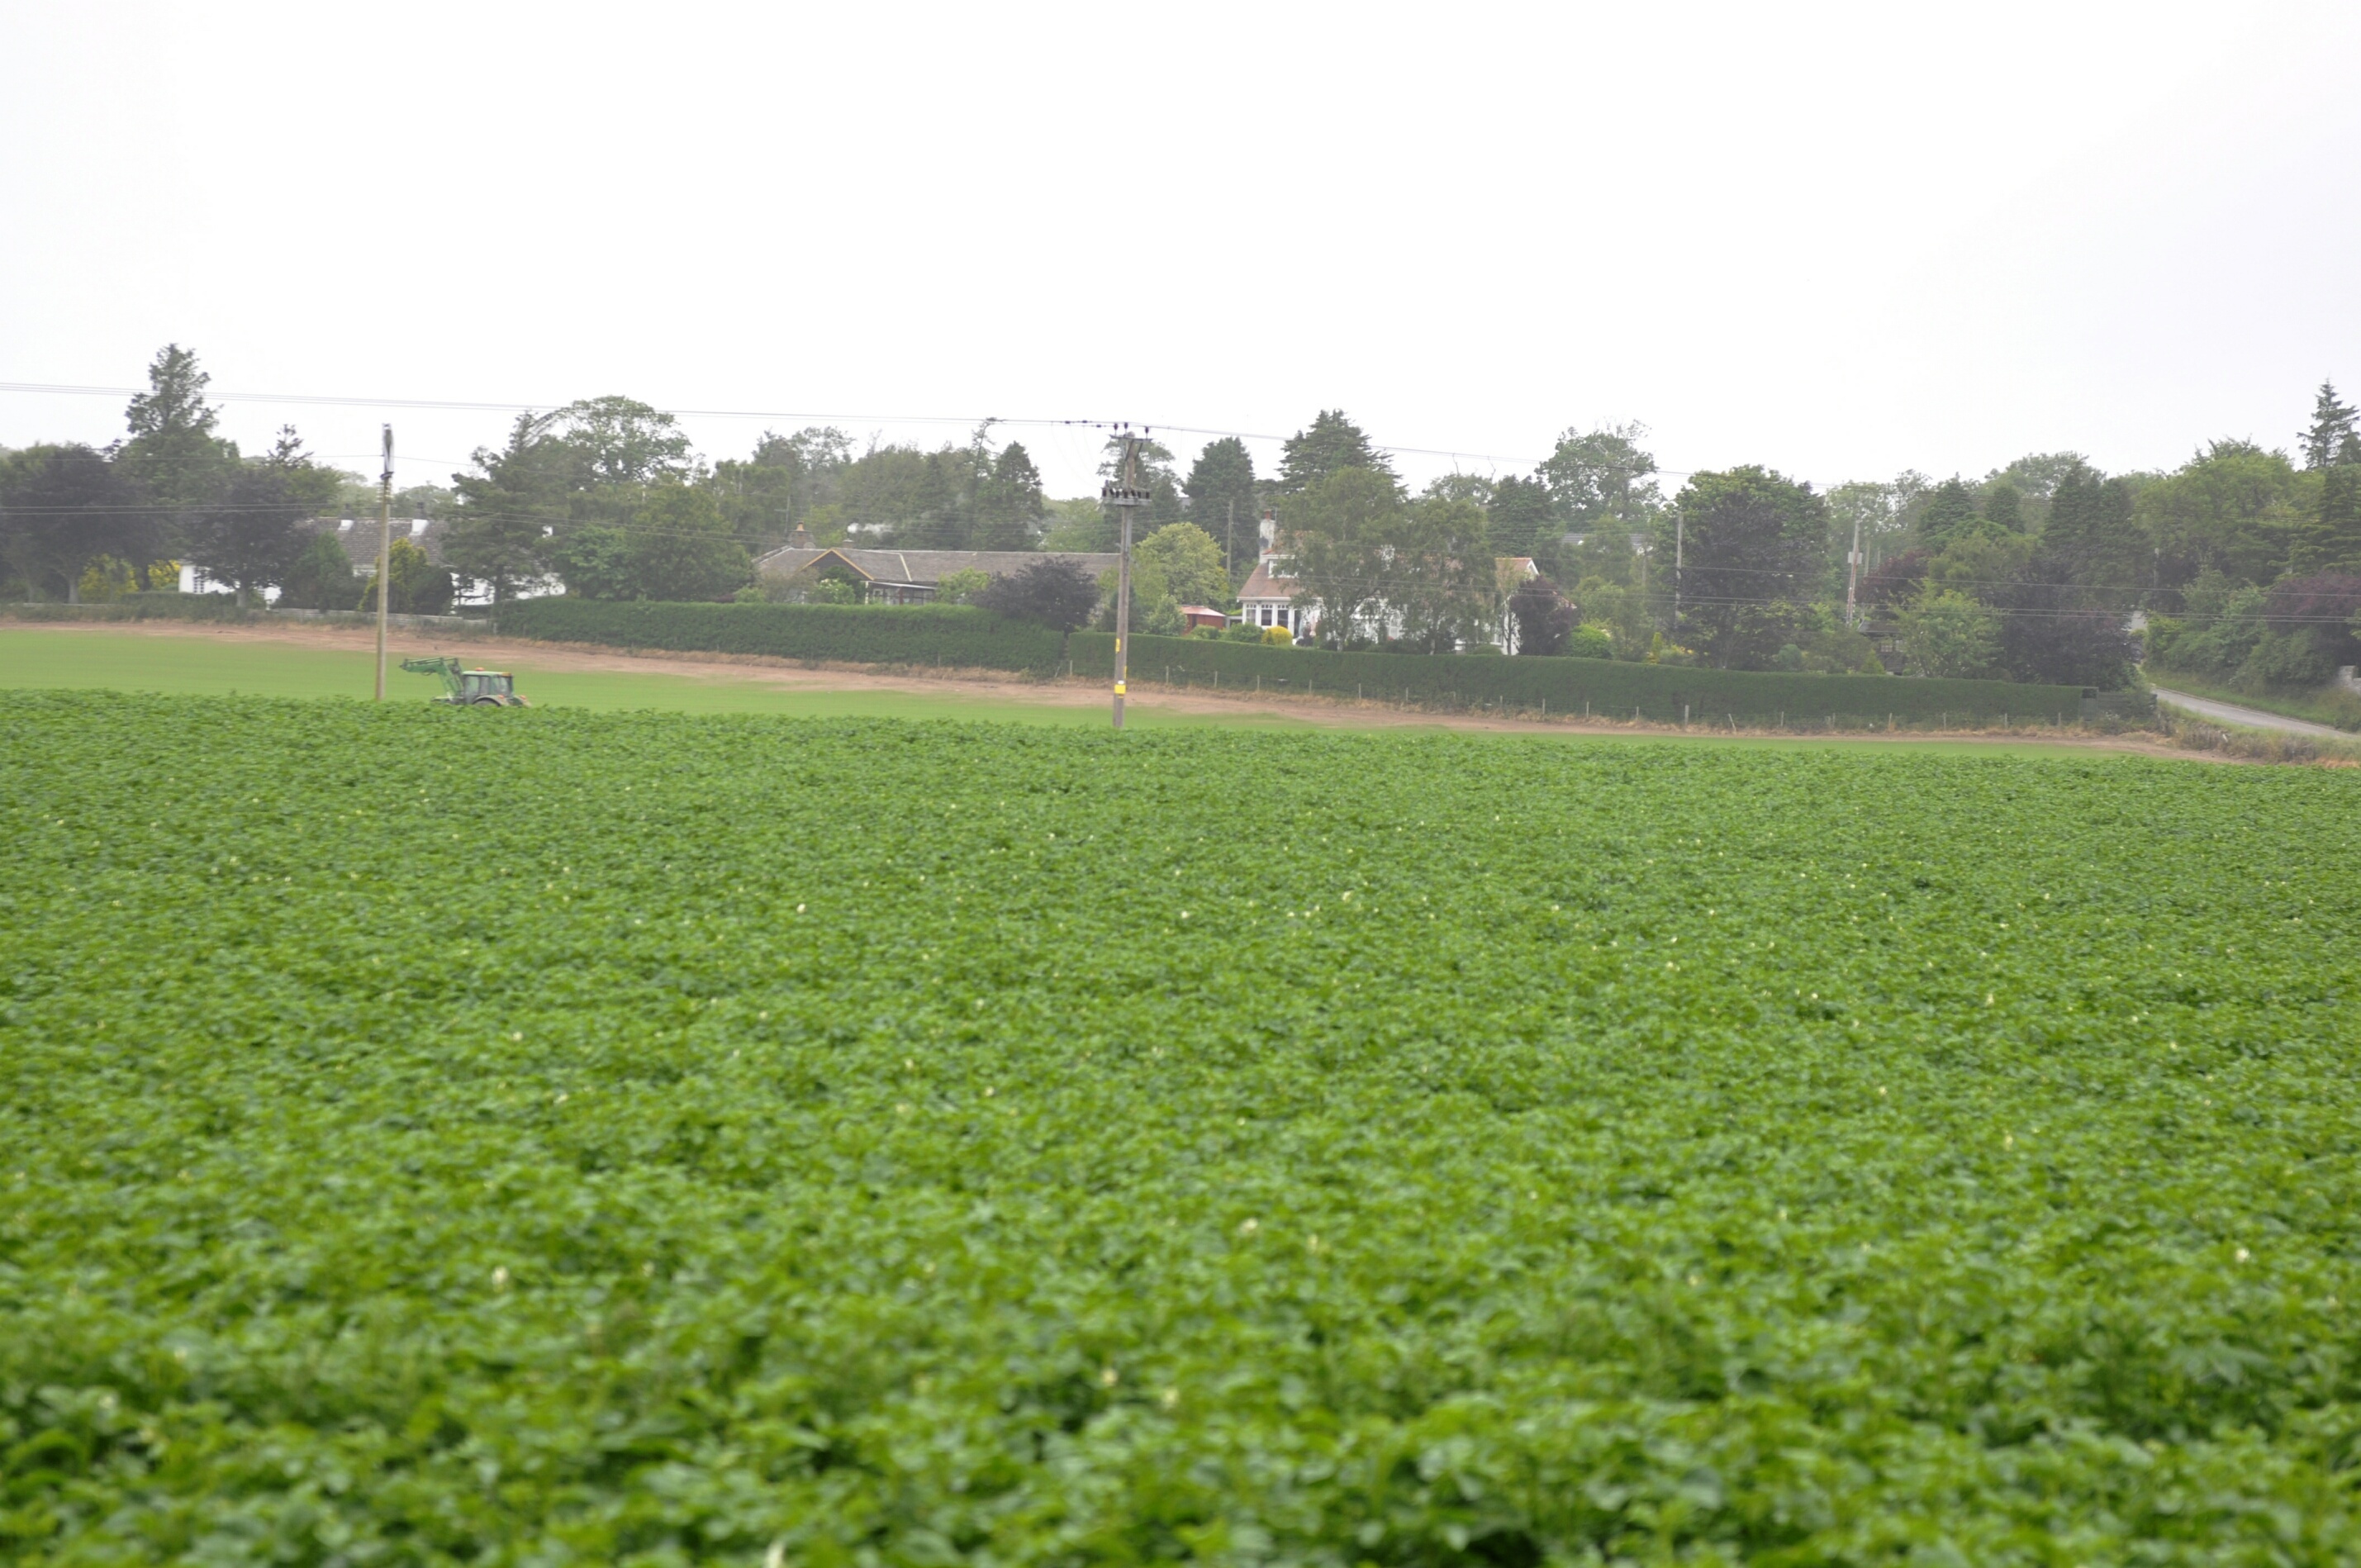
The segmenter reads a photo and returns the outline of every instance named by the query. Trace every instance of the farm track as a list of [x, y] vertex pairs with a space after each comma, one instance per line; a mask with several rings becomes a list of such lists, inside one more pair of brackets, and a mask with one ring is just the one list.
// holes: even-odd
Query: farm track
[[[980, 699], [1063, 708], [1098, 707], [1106, 702], [1105, 689], [1094, 679], [1026, 680], [991, 670], [884, 671], [862, 665], [819, 665], [765, 656], [626, 649], [498, 637], [454, 638], [396, 629], [388, 635], [390, 658], [451, 653], [473, 663], [504, 659], [555, 672], [645, 674], [653, 671], [706, 681], [741, 682], [782, 690], [892, 693], [939, 696], [950, 688]], [[1506, 733], [1687, 736], [1731, 739], [1730, 731], [1697, 725], [1520, 718], [1391, 708], [1378, 703], [1266, 694], [1235, 696], [1166, 688], [1151, 678], [1137, 678], [1127, 702], [1134, 710], [1229, 718], [1257, 716], [1334, 728], [1444, 729]], [[1990, 744], [2223, 762], [2240, 759], [2180, 749], [2137, 734], [2059, 734], [1998, 730], [1812, 735], [1741, 728], [1735, 738], [1808, 742]], [[183, 622], [45, 622], [42, 630], [167, 639], [206, 638], [233, 641], [354, 651], [374, 644], [368, 628], [290, 624], [229, 626]]]

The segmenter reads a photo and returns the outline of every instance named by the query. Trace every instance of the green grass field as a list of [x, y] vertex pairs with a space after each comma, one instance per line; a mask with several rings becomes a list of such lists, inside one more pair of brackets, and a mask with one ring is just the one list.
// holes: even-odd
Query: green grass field
[[[367, 648], [243, 641], [198, 633], [182, 636], [0, 627], [0, 688], [90, 688], [174, 695], [248, 695], [303, 697], [369, 697], [373, 693], [374, 652]], [[453, 642], [448, 650], [473, 664], [480, 661], [516, 672], [519, 686], [536, 706], [612, 711], [648, 709], [693, 713], [757, 713], [813, 718], [991, 718], [1060, 726], [1105, 725], [1103, 711], [1063, 705], [961, 695], [955, 686], [938, 696], [874, 690], [797, 690], [765, 684], [753, 677], [720, 678], [666, 673], [659, 660], [644, 674], [553, 670], [537, 664], [530, 647]], [[1140, 711], [1137, 722], [1150, 728], [1170, 724], [1287, 726], [1295, 722], [1268, 713], [1202, 716]], [[433, 678], [401, 672], [396, 659], [389, 672], [389, 697], [409, 706], [424, 705], [443, 689]]]
[[[200, 632], [179, 635], [0, 626], [0, 689], [97, 689], [167, 695], [367, 698], [373, 691], [374, 652], [365, 648], [244, 641]], [[868, 689], [852, 683], [832, 690], [799, 690], [764, 684], [751, 667], [742, 676], [667, 674], [661, 660], [651, 659], [646, 673], [567, 672], [537, 666], [531, 645], [452, 643], [458, 657], [516, 672], [519, 688], [538, 707], [613, 711], [768, 714], [781, 717], [990, 720], [1084, 729], [1107, 728], [1105, 707], [973, 694], [947, 682], [941, 696]], [[1159, 688], [1149, 678], [1137, 683], [1126, 722], [1136, 728], [1306, 729], [1352, 724], [1350, 711], [1323, 708], [1317, 718], [1293, 717], [1283, 703], [1239, 705], [1237, 712], [1176, 711], [1158, 706]], [[1887, 747], [2044, 755], [2079, 747], [2042, 739], [1872, 741], [1820, 736], [1720, 736], [1702, 725], [1688, 739], [1752, 747]], [[389, 700], [423, 707], [442, 689], [434, 679], [401, 672], [397, 663], [389, 674]], [[1397, 732], [1402, 726], [1372, 720], [1369, 726]]]
[[485, 716], [411, 705], [0, 693], [0, 1560], [28, 1563], [2259, 1563], [2352, 1562], [2361, 1552], [2361, 813], [2352, 774], [2122, 760], [1430, 733], [1103, 732], [1033, 726], [558, 710]]

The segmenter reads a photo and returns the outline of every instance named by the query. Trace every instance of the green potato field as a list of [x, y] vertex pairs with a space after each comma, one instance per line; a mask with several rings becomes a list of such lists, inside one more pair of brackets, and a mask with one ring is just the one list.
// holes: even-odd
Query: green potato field
[[77, 1564], [805, 1564], [2322, 1563], [2361, 1558], [2361, 773], [2092, 757], [1757, 748], [1438, 733], [1100, 732], [1008, 725], [15, 692], [0, 715], [0, 1561]]

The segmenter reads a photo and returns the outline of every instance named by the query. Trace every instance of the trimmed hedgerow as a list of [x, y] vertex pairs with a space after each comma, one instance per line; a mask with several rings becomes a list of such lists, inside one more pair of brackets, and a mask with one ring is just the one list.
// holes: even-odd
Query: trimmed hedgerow
[[1062, 658], [1062, 639], [1057, 630], [967, 606], [885, 607], [603, 601], [553, 598], [523, 601], [500, 612], [500, 632], [536, 639], [689, 652], [715, 652], [862, 663], [922, 664], [1048, 672]]
[[[1236, 687], [1259, 682], [1264, 691], [1354, 695], [1447, 707], [1497, 706], [1559, 714], [1589, 710], [1598, 716], [1677, 722], [1686, 705], [1692, 722], [1783, 720], [1789, 725], [1835, 721], [1918, 723], [2075, 719], [2082, 710], [2082, 688], [2002, 682], [1728, 671], [1565, 657], [1537, 658], [1348, 653], [1201, 639], [1135, 636], [1130, 665], [1132, 679], [1143, 682], [1174, 681]], [[1068, 651], [1077, 674], [1111, 675], [1113, 637], [1080, 631], [1070, 638]]]
[[39, 602], [0, 605], [0, 617], [19, 620], [49, 621], [133, 620], [161, 619], [235, 621], [261, 619], [265, 612], [258, 607], [241, 609], [230, 594], [182, 594], [173, 590], [134, 595], [119, 600], [82, 604]]

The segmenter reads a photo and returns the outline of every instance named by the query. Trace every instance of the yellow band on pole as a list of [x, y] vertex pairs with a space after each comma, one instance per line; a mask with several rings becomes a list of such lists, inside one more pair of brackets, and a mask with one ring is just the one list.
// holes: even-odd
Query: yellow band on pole
[[1122, 696], [1126, 694], [1126, 683], [1118, 682], [1114, 685], [1114, 695]]

